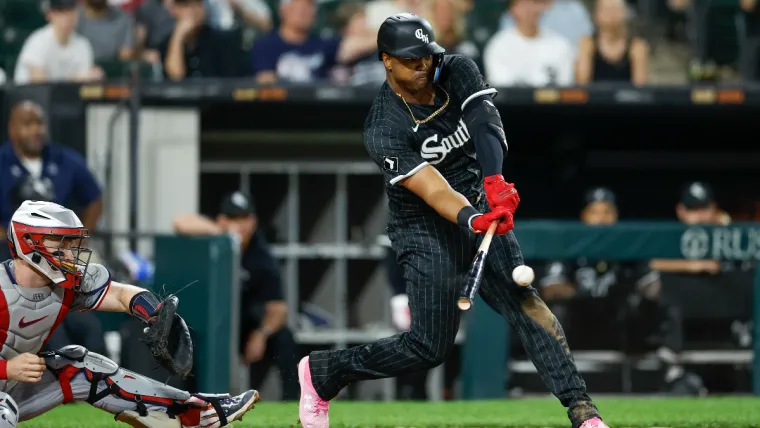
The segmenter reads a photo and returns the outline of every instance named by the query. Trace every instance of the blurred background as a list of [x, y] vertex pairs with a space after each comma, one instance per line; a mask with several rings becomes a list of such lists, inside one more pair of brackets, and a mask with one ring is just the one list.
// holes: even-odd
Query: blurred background
[[[409, 328], [404, 282], [384, 232], [387, 206], [382, 176], [363, 149], [362, 133], [365, 115], [385, 75], [376, 53], [376, 31], [387, 16], [409, 11], [428, 18], [446, 51], [472, 57], [500, 96], [496, 97], [511, 148], [503, 172], [522, 194], [515, 228], [537, 277], [534, 284], [562, 323], [591, 392], [693, 395], [760, 392], [760, 371], [754, 370], [755, 267], [760, 249], [760, 152], [757, 148], [760, 62], [760, 7], [755, 0], [143, 0], [0, 0], [0, 134], [0, 214], [5, 228], [13, 210], [25, 199], [52, 200], [76, 209], [92, 233], [93, 260], [108, 266], [117, 281], [137, 283], [162, 294], [179, 292], [181, 313], [192, 327], [199, 350], [193, 378], [168, 382], [190, 389], [222, 391], [257, 387], [269, 401], [298, 399], [296, 362], [310, 350], [359, 345]], [[442, 367], [415, 376], [355, 384], [342, 393], [345, 400], [441, 400], [546, 394], [546, 390], [510, 329], [481, 302], [465, 319], [454, 352]], [[49, 346], [77, 343], [109, 356], [127, 368], [166, 380], [139, 340], [140, 323], [122, 315], [82, 313], [71, 315]]]

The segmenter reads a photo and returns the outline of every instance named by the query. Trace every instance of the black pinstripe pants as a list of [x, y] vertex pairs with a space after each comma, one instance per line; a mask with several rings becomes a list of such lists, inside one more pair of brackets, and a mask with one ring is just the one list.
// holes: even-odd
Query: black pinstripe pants
[[[334, 398], [342, 388], [355, 381], [385, 378], [432, 368], [442, 364], [453, 347], [460, 320], [460, 313], [456, 302], [467, 275], [473, 257], [482, 238], [440, 217], [428, 216], [410, 226], [389, 235], [398, 254], [399, 262], [404, 268], [412, 321], [411, 330], [372, 343], [338, 351], [319, 351], [309, 354], [312, 381], [319, 395], [326, 400]], [[586, 386], [575, 365], [561, 327], [554, 316], [540, 298], [533, 287], [519, 287], [510, 279], [513, 268], [524, 263], [515, 236], [511, 232], [507, 235], [495, 236], [489, 252], [480, 295], [488, 305], [507, 319], [516, 331], [542, 379], [548, 388], [568, 410], [573, 426], [577, 427], [585, 420], [598, 415], [596, 408], [586, 393]]]

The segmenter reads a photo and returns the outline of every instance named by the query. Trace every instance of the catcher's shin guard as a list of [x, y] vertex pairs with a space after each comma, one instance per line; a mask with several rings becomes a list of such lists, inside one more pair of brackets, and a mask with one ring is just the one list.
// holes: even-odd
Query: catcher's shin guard
[[192, 428], [196, 427], [211, 428], [223, 427], [234, 420], [239, 420], [260, 399], [257, 391], [249, 391], [236, 397], [225, 394], [190, 394], [120, 367], [113, 361], [99, 354], [90, 352], [85, 347], [71, 345], [52, 352], [46, 352], [39, 354], [46, 360], [46, 364], [58, 377], [64, 397], [64, 404], [74, 401], [70, 380], [81, 372], [91, 385], [86, 401], [94, 405], [110, 395], [135, 405], [135, 410], [129, 409], [121, 411], [116, 415], [116, 419], [138, 428]]
[[[64, 405], [74, 399], [71, 392], [70, 381], [76, 374], [82, 372], [92, 385], [87, 401], [91, 405], [109, 395], [115, 395], [126, 400], [136, 402], [139, 409], [147, 404], [168, 407], [178, 401], [183, 402], [191, 397], [189, 393], [172, 387], [144, 376], [119, 367], [116, 363], [108, 358], [96, 353], [90, 352], [84, 347], [76, 345], [70, 345], [55, 351], [42, 353], [41, 356], [45, 358], [47, 366], [57, 373], [64, 395]], [[98, 385], [99, 381], [104, 381], [107, 387], [98, 392]]]

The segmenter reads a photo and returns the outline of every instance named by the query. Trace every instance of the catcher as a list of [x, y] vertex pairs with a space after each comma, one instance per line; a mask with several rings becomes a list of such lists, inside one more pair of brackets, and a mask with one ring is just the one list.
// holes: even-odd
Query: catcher
[[17, 423], [36, 417], [62, 404], [83, 401], [115, 415], [115, 419], [139, 428], [221, 427], [241, 418], [259, 399], [258, 391], [250, 390], [238, 396], [188, 393], [119, 367], [114, 361], [74, 344], [53, 352], [37, 353], [69, 311], [97, 310], [128, 313], [146, 322], [145, 340], [158, 362], [175, 374], [186, 377], [192, 368], [193, 347], [187, 325], [176, 313], [178, 298], [170, 296], [161, 301], [152, 293], [141, 288], [112, 281], [105, 266], [89, 262], [91, 250], [81, 245], [88, 232], [73, 211], [51, 202], [25, 201], [12, 216], [7, 235], [13, 259], [0, 264], [0, 382], [0, 428], [16, 427]]

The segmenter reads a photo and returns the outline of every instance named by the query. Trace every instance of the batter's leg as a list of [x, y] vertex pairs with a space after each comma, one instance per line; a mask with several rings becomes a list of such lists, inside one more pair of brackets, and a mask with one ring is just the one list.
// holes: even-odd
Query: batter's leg
[[[460, 315], [455, 303], [473, 253], [468, 237], [455, 225], [440, 225], [438, 230], [428, 230], [424, 236], [413, 237], [418, 244], [414, 251], [402, 252], [399, 260], [404, 268], [411, 316], [411, 330], [369, 344], [342, 350], [313, 352], [299, 363], [299, 378], [302, 393], [299, 413], [304, 427], [328, 427], [327, 408], [328, 402], [336, 396], [342, 388], [355, 381], [386, 378], [433, 368], [443, 363], [453, 346], [459, 325]], [[431, 220], [429, 228], [435, 227]]]
[[517, 240], [512, 232], [508, 234], [494, 237], [487, 260], [487, 268], [483, 284], [480, 289], [480, 295], [488, 305], [507, 319], [517, 333], [529, 357], [535, 365], [540, 376], [548, 388], [568, 410], [568, 415], [574, 428], [578, 428], [586, 421], [599, 417], [598, 410], [587, 393], [585, 382], [577, 369], [563, 330], [557, 319], [540, 298], [535, 288], [518, 286], [511, 278], [511, 273], [514, 267], [524, 264]]
[[440, 277], [440, 282], [409, 283], [409, 304], [411, 315], [411, 330], [369, 344], [341, 350], [312, 352], [308, 358], [311, 380], [315, 390], [322, 399], [329, 400], [337, 396], [341, 389], [356, 381], [386, 378], [433, 368], [443, 363], [453, 346], [459, 325], [460, 317], [455, 305], [460, 282]]

